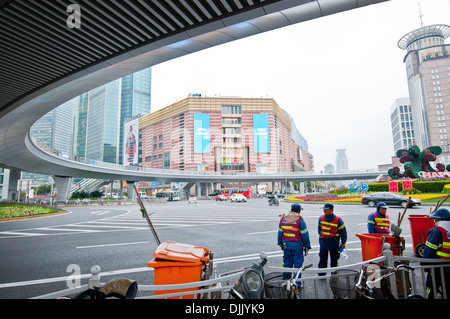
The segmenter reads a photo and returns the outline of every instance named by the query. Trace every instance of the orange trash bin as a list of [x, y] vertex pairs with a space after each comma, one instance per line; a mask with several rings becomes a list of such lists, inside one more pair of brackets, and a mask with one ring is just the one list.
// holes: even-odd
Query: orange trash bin
[[[202, 280], [202, 270], [204, 266], [210, 262], [211, 254], [211, 250], [206, 248], [186, 244], [178, 243], [172, 241], [168, 241], [160, 244], [153, 254], [153, 259], [148, 263], [148, 267], [154, 268], [154, 285], [160, 285], [177, 284], [194, 282]], [[168, 293], [184, 292], [185, 291], [196, 290], [199, 288], [186, 288], [188, 289], [168, 290], [155, 291], [155, 295], [160, 295]], [[195, 295], [184, 295], [182, 299], [192, 299]]]
[[382, 247], [385, 242], [390, 243], [393, 254], [398, 256], [402, 255], [404, 237], [397, 238], [394, 236], [388, 234], [370, 233], [366, 233], [364, 234], [355, 234], [360, 239], [361, 243], [362, 251], [362, 257], [363, 261], [365, 261], [379, 257], [382, 255]]
[[411, 235], [413, 244], [413, 249], [416, 254], [421, 257], [423, 256], [423, 252], [427, 238], [429, 230], [434, 227], [434, 219], [427, 217], [429, 215], [409, 215], [408, 218], [410, 222]]

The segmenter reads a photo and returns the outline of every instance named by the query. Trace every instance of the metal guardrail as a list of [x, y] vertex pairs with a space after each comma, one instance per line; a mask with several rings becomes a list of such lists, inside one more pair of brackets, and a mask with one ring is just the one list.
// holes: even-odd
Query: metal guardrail
[[[430, 269], [441, 274], [441, 282], [436, 282], [433, 277], [431, 290], [434, 292], [434, 296], [438, 296], [438, 286], [443, 287], [439, 298], [448, 299], [448, 288], [445, 284], [444, 277], [444, 268], [450, 267], [449, 261], [437, 259], [428, 259], [400, 256], [394, 256], [389, 244], [385, 244], [382, 256], [369, 261], [383, 264], [387, 267], [393, 267], [397, 263], [405, 263], [414, 269], [414, 275], [408, 274], [403, 271], [399, 273], [400, 278], [390, 277], [390, 287], [396, 287], [391, 291], [395, 298], [406, 298], [411, 294], [427, 297], [427, 288], [426, 284], [427, 276], [426, 272]], [[198, 299], [228, 299], [230, 290], [242, 272], [242, 269], [235, 272], [220, 275], [216, 278], [202, 281], [181, 284], [161, 285], [139, 285], [139, 291], [149, 295], [139, 296], [135, 299], [151, 299], [182, 298], [187, 295], [191, 298]], [[363, 262], [344, 266], [328, 268], [310, 268], [303, 271], [300, 280], [303, 286], [300, 297], [304, 299], [330, 299], [334, 297], [330, 287], [330, 278], [334, 272], [345, 269], [352, 269], [359, 272]], [[77, 294], [87, 289], [104, 285], [100, 282], [99, 269], [91, 274], [88, 284], [75, 288], [63, 290], [35, 297], [32, 299], [50, 299]], [[268, 262], [265, 267], [265, 272], [295, 272], [299, 269], [272, 266]], [[410, 284], [397, 285], [396, 279], [404, 283], [409, 282]], [[164, 294], [154, 294], [158, 291], [164, 291]], [[319, 277], [318, 272], [327, 274]], [[193, 289], [188, 291], [179, 291], [183, 289]]]

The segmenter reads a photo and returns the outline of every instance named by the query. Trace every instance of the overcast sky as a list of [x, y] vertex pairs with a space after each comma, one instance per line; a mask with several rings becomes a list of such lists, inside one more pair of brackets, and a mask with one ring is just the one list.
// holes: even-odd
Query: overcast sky
[[[315, 171], [320, 172], [328, 162], [335, 166], [337, 149], [345, 148], [350, 169], [375, 169], [380, 164], [390, 163], [394, 153], [390, 123], [390, 109], [396, 98], [408, 97], [408, 91], [405, 66], [403, 60], [406, 52], [397, 47], [398, 40], [407, 33], [420, 27], [419, 0], [392, 0], [387, 2], [369, 6], [301, 23], [228, 43], [154, 66], [152, 80], [152, 112], [185, 98], [190, 93], [201, 93], [208, 96], [274, 97], [278, 105], [292, 115], [300, 132], [308, 140], [309, 151], [314, 157]], [[450, 0], [420, 0], [423, 24], [450, 24]]]

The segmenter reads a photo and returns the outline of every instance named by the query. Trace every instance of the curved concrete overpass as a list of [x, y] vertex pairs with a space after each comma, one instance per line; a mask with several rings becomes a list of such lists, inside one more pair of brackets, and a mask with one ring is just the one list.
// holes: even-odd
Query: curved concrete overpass
[[[66, 160], [51, 155], [37, 148], [28, 137], [29, 128], [41, 117], [64, 102], [101, 85], [143, 69], [181, 56], [241, 38], [308, 20], [384, 1], [380, 0], [227, 0], [174, 1], [114, 0], [46, 0], [38, 1], [16, 0], [0, 0], [0, 122], [0, 166], [7, 168], [58, 176], [87, 177], [106, 179], [147, 180], [165, 180], [167, 173], [148, 172], [96, 167]], [[172, 173], [169, 177], [171, 181], [185, 180], [188, 176], [199, 181], [227, 180], [233, 177], [225, 175], [197, 175]], [[79, 4], [81, 11], [81, 28], [69, 28], [66, 21], [71, 13], [66, 11], [69, 4]], [[239, 179], [252, 180], [262, 180], [250, 175]], [[377, 173], [368, 173], [360, 178], [373, 178]], [[313, 179], [320, 180], [320, 174]]]
[[198, 172], [139, 168], [128, 166], [124, 166], [117, 164], [105, 163], [99, 165], [95, 165], [76, 162], [62, 158], [54, 154], [47, 152], [36, 145], [34, 139], [26, 135], [26, 142], [27, 149], [36, 156], [44, 160], [49, 165], [61, 166], [65, 168], [66, 176], [71, 176], [82, 169], [84, 175], [93, 178], [111, 180], [126, 180], [130, 182], [145, 181], [178, 182], [215, 182], [240, 181], [250, 183], [287, 181], [285, 182], [302, 181], [317, 181], [374, 179], [381, 174], [386, 174], [386, 172], [375, 171], [350, 173], [330, 174], [317, 174], [305, 172], [286, 172], [261, 174], [251, 173], [223, 174], [216, 172], [208, 172], [200, 173]]

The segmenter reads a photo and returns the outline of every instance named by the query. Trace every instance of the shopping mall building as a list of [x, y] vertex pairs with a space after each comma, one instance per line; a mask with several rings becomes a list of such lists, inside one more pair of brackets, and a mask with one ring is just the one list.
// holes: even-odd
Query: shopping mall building
[[139, 119], [139, 129], [142, 135], [142, 167], [194, 171], [213, 171], [225, 173], [246, 172], [269, 173], [287, 171], [313, 171], [313, 156], [308, 153], [307, 142], [298, 131], [291, 116], [281, 109], [273, 98], [205, 97], [196, 94], [189, 97]]

